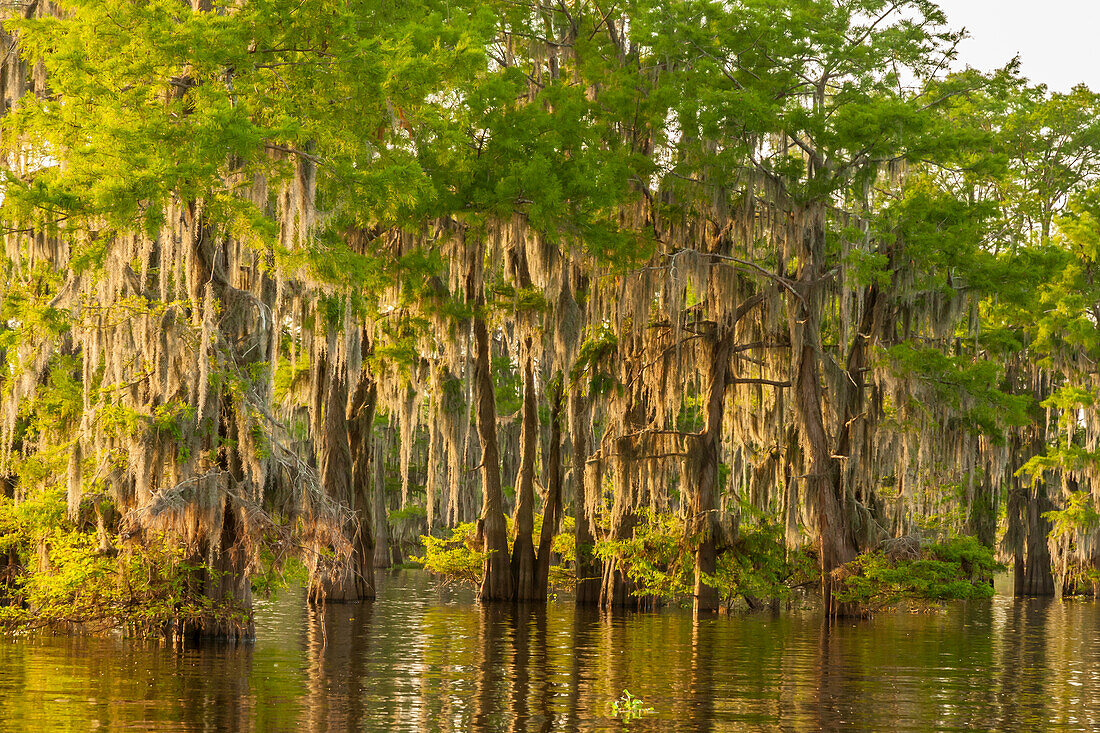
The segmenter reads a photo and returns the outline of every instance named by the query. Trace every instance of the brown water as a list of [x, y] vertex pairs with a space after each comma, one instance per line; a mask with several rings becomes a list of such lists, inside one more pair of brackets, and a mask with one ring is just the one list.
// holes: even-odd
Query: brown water
[[[844, 623], [826, 631], [814, 613], [720, 617], [696, 622], [684, 612], [606, 617], [553, 603], [545, 613], [478, 608], [468, 595], [439, 589], [420, 572], [383, 576], [377, 602], [310, 612], [296, 593], [260, 604], [255, 645], [182, 650], [118, 640], [60, 638], [0, 641], [0, 731], [156, 730], [175, 731], [376, 731], [635, 730], [639, 731], [882, 730], [1100, 730], [1100, 605], [1090, 602], [1015, 601], [1008, 597], [956, 605], [935, 613], [878, 615], [873, 621]], [[628, 723], [611, 717], [611, 703], [627, 689], [655, 711]]]

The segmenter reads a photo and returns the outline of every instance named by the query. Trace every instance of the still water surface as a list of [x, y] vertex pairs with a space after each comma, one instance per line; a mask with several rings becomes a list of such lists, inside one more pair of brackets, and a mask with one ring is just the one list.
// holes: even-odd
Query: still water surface
[[[1100, 730], [1100, 605], [1090, 602], [1017, 601], [1003, 596], [923, 614], [887, 614], [826, 629], [814, 613], [721, 617], [697, 621], [682, 612], [608, 617], [553, 603], [547, 612], [479, 608], [467, 594], [438, 589], [420, 572], [403, 572], [380, 576], [377, 602], [311, 612], [295, 593], [260, 604], [255, 645], [180, 650], [119, 640], [58, 638], [0, 641], [0, 731], [156, 730], [161, 731], [389, 731], [634, 730], [638, 731], [995, 730]], [[655, 711], [626, 725], [610, 717], [610, 704], [627, 689]]]

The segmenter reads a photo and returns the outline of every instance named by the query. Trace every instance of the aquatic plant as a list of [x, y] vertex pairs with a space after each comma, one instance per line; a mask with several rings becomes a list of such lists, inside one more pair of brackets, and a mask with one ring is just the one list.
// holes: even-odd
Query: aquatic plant
[[649, 714], [656, 712], [653, 708], [647, 706], [641, 699], [634, 696], [627, 690], [624, 690], [622, 696], [616, 700], [612, 702], [611, 708], [612, 716], [621, 719], [624, 723], [629, 722]]

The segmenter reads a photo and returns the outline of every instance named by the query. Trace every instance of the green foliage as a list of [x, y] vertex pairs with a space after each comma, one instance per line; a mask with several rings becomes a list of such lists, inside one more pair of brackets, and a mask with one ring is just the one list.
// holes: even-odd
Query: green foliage
[[158, 637], [175, 630], [193, 629], [212, 622], [242, 626], [248, 621], [248, 611], [238, 607], [229, 600], [213, 600], [200, 593], [203, 579], [217, 574], [200, 564], [189, 560], [185, 552], [166, 538], [155, 538], [138, 547], [115, 556], [101, 551], [94, 534], [73, 530], [58, 529], [35, 538], [36, 561], [45, 565], [18, 577], [8, 591], [9, 603], [0, 607], [0, 626], [8, 631], [42, 629], [77, 630], [92, 633], [120, 630], [133, 636]]
[[595, 555], [605, 564], [617, 562], [636, 587], [634, 595], [655, 597], [669, 602], [678, 601], [693, 592], [694, 555], [684, 521], [676, 514], [659, 514], [646, 507], [639, 511], [632, 536], [622, 540], [603, 539], [596, 542]]
[[[632, 537], [623, 541], [598, 540], [594, 552], [604, 563], [617, 562], [636, 587], [635, 595], [655, 597], [670, 603], [683, 603], [693, 594], [694, 576], [694, 555], [699, 539], [688, 534], [683, 519], [674, 514], [658, 514], [645, 507], [639, 513]], [[792, 589], [816, 580], [818, 573], [815, 561], [805, 551], [788, 549], [784, 543], [782, 527], [761, 516], [757, 523], [742, 526], [735, 542], [719, 554], [714, 576], [703, 579], [716, 588], [728, 607], [739, 597], [755, 599], [780, 599], [789, 597]]]
[[728, 606], [738, 597], [757, 599], [788, 599], [793, 588], [817, 581], [819, 577], [819, 568], [815, 559], [801, 548], [790, 549], [785, 546], [783, 528], [779, 523], [762, 518], [755, 525], [742, 525], [736, 543], [718, 557], [713, 583]]
[[1056, 582], [1063, 583], [1063, 592], [1074, 593], [1083, 588], [1091, 590], [1095, 594], [1100, 585], [1100, 567], [1090, 552], [1082, 553], [1082, 542], [1089, 542], [1100, 528], [1100, 513], [1097, 509], [1095, 500], [1090, 493], [1082, 491], [1068, 492], [1063, 509], [1046, 512], [1041, 516], [1053, 524], [1048, 541], [1052, 550], [1052, 560], [1057, 572]]
[[[293, 365], [289, 358], [285, 356], [280, 356], [275, 372], [273, 398], [279, 402], [283, 402], [296, 392], [301, 382], [308, 378], [310, 372], [311, 364], [308, 355], [301, 354]], [[304, 394], [297, 399], [304, 403]]]
[[426, 509], [422, 506], [414, 504], [409, 504], [403, 509], [390, 510], [387, 515], [388, 520], [391, 525], [395, 525], [408, 522], [414, 524], [421, 523], [426, 519], [427, 513]]
[[593, 396], [605, 394], [618, 386], [616, 379], [606, 370], [611, 358], [618, 346], [618, 338], [610, 328], [604, 327], [587, 337], [582, 344], [578, 355], [570, 372], [570, 384], [575, 387], [581, 387], [583, 392]]
[[[61, 0], [57, 10], [8, 20], [28, 67], [45, 71], [49, 90], [36, 85], [4, 117], [3, 152], [20, 167], [2, 172], [3, 220], [64, 240], [66, 262], [0, 262], [0, 381], [6, 394], [25, 377], [22, 352], [51, 348], [48, 368], [18, 407], [10, 465], [23, 497], [18, 507], [0, 503], [0, 544], [30, 563], [41, 545], [53, 570], [26, 575], [18, 591], [61, 620], [61, 607], [90, 603], [79, 589], [96, 588], [109, 606], [114, 582], [133, 573], [96, 554], [83, 528], [66, 525], [61, 479], [76, 428], [122, 438], [210, 436], [212, 463], [232, 446], [213, 418], [195, 427], [195, 407], [175, 397], [148, 397], [148, 374], [132, 384], [104, 384], [105, 365], [83, 363], [70, 332], [137, 316], [160, 323], [170, 305], [150, 302], [141, 260], [129, 264], [123, 296], [102, 313], [86, 288], [76, 309], [58, 305], [62, 287], [95, 284], [121, 233], [162, 237], [170, 211], [208, 229], [209, 239], [257, 249], [259, 270], [278, 269], [307, 329], [337, 328], [362, 316], [367, 367], [411, 390], [460, 343], [463, 324], [478, 312], [506, 342], [531, 322], [559, 339], [585, 330], [574, 364], [536, 355], [538, 366], [567, 371], [571, 393], [593, 402], [643, 386], [660, 363], [630, 331], [664, 333], [666, 324], [607, 318], [595, 308], [640, 272], [658, 272], [690, 237], [737, 274], [736, 291], [765, 298], [758, 345], [738, 344], [742, 383], [761, 373], [807, 338], [818, 383], [846, 376], [856, 389], [829, 390], [823, 412], [848, 431], [889, 427], [915, 434], [936, 422], [935, 448], [967, 433], [1002, 445], [1022, 425], [1047, 428], [1037, 404], [1057, 414], [1058, 434], [1020, 472], [1096, 472], [1100, 455], [1080, 417], [1097, 409], [1092, 366], [1100, 359], [1100, 186], [1100, 97], [1082, 87], [1061, 95], [1027, 85], [1015, 72], [943, 74], [960, 36], [930, 0], [665, 2], [579, 3], [551, 10], [511, 2], [218, 0], [208, 13], [166, 0]], [[642, 511], [629, 539], [599, 542], [596, 555], [623, 567], [641, 594], [674, 601], [691, 593], [694, 538], [680, 517]], [[808, 554], [785, 547], [780, 525], [752, 515], [709, 579], [725, 597], [780, 598], [814, 576]], [[872, 553], [851, 566], [850, 597], [870, 604], [897, 594], [951, 598], [974, 592], [959, 575], [984, 573], [984, 555], [950, 544], [926, 548], [906, 566]], [[274, 367], [274, 398], [291, 412], [305, 406], [311, 362], [297, 361], [208, 364], [211, 390], [221, 396], [262, 395]], [[469, 524], [444, 539], [424, 537], [424, 566], [446, 578], [476, 583], [484, 560]], [[567, 277], [536, 275], [578, 290], [551, 292], [516, 282], [494, 261], [509, 222], [522, 222], [532, 270], [562, 267]], [[706, 338], [716, 288], [689, 279], [680, 306], [700, 315], [675, 349], [677, 363], [697, 367], [689, 341]], [[519, 412], [522, 387], [512, 356], [495, 349], [491, 366], [496, 409], [505, 416]], [[317, 226], [274, 221], [275, 199], [307, 183]], [[702, 399], [689, 377], [682, 386], [669, 424], [690, 433], [703, 423]], [[1061, 533], [1096, 529], [1091, 506], [1074, 497], [1050, 518]], [[918, 522], [938, 530], [957, 519], [960, 483], [947, 479], [933, 488], [955, 492]], [[567, 582], [577, 554], [568, 522], [554, 541], [556, 583]], [[387, 516], [403, 540], [422, 530], [425, 509], [412, 505]], [[474, 286], [447, 259], [456, 232], [472, 249]], [[466, 420], [463, 385], [455, 374], [444, 382], [445, 414]], [[117, 451], [87, 461], [95, 484], [129, 459]], [[905, 404], [876, 405], [891, 378], [912, 387]], [[261, 458], [272, 455], [272, 438], [255, 420], [250, 434]], [[256, 589], [274, 588], [278, 563], [267, 557]], [[598, 405], [594, 439], [602, 439], [615, 421]], [[283, 355], [303, 337], [280, 322]], [[309, 429], [292, 415], [289, 430], [308, 449]], [[664, 303], [667, 292], [654, 279], [643, 297]], [[735, 407], [775, 413], [757, 395]], [[155, 579], [171, 596], [178, 578], [164, 570]], [[163, 603], [151, 585], [138, 593], [153, 610]], [[979, 303], [969, 320], [955, 311], [966, 296]], [[655, 410], [647, 396], [629, 401], [639, 414]], [[549, 321], [580, 318], [558, 333]], [[156, 567], [165, 550], [143, 548]], [[176, 268], [157, 254], [152, 268]], [[466, 291], [485, 289], [484, 306]]]
[[[89, 522], [72, 523], [65, 517], [65, 489], [43, 477], [41, 484], [18, 501], [0, 497], [0, 553], [6, 554], [5, 573], [0, 588], [0, 628], [8, 632], [46, 630], [94, 633], [120, 632], [127, 635], [154, 638], [216, 624], [225, 627], [242, 627], [248, 622], [250, 609], [240, 608], [230, 599], [210, 599], [203, 592], [208, 583], [217, 584], [219, 574], [184, 550], [177, 541], [165, 536], [149, 536], [139, 543], [123, 541], [116, 533], [99, 531]], [[259, 578], [259, 587], [275, 587], [281, 564], [270, 561]], [[100, 515], [109, 516], [116, 512], [109, 498], [97, 493], [91, 501]]]
[[940, 601], [992, 597], [992, 574], [1001, 567], [994, 559], [993, 550], [980, 544], [976, 538], [959, 536], [940, 544], [926, 544], [907, 556], [893, 559], [883, 549], [864, 553], [837, 572], [840, 582], [834, 593], [837, 600], [843, 603], [856, 603], [870, 612], [905, 600]]
[[[903, 343], [887, 348], [885, 355], [891, 369], [897, 376], [916, 380], [926, 385], [937, 401], [951, 408], [958, 426], [976, 434], [987, 435], [999, 442], [1003, 442], [1007, 428], [1028, 424], [1029, 396], [1008, 393], [1000, 389], [1001, 379], [1000, 367], [997, 362], [947, 354], [936, 348], [922, 348], [910, 343]], [[929, 409], [914, 396], [909, 407], [918, 411]]]
[[450, 531], [450, 535], [444, 539], [425, 535], [420, 537], [425, 553], [423, 557], [410, 558], [421, 565], [427, 570], [443, 578], [445, 582], [456, 582], [468, 584], [475, 587], [480, 586], [486, 555], [481, 549], [476, 536], [477, 528], [475, 523], [462, 523]]
[[[424, 548], [424, 556], [409, 558], [427, 570], [439, 576], [446, 582], [455, 582], [477, 587], [481, 584], [485, 555], [477, 541], [475, 523], [462, 523], [450, 531], [448, 536], [443, 538], [421, 535], [420, 540]], [[559, 560], [549, 568], [549, 583], [552, 588], [571, 589], [576, 580], [575, 571], [576, 564], [573, 517], [566, 516], [563, 520], [561, 532], [554, 536], [550, 550]], [[541, 534], [542, 514], [535, 514], [534, 533], [536, 538]], [[514, 540], [513, 526], [509, 520], [509, 547]]]
[[651, 713], [657, 712], [652, 708], [647, 706], [641, 699], [634, 696], [627, 690], [624, 690], [622, 696], [613, 702], [611, 707], [612, 717], [618, 718], [627, 723]]
[[[561, 531], [552, 538], [551, 552], [558, 558], [558, 562], [550, 566], [548, 581], [551, 588], [570, 589], [575, 588], [577, 563], [575, 533], [575, 519], [571, 516], [565, 516], [562, 522]], [[535, 531], [536, 537], [541, 531], [541, 525]], [[541, 515], [536, 522], [541, 524]]]
[[1079, 532], [1087, 533], [1100, 528], [1100, 512], [1097, 511], [1094, 500], [1090, 494], [1078, 491], [1069, 493], [1063, 509], [1045, 512], [1042, 517], [1053, 524], [1050, 536], [1056, 538], [1073, 535]]
[[259, 566], [250, 577], [251, 586], [254, 594], [265, 597], [269, 597], [280, 590], [303, 587], [308, 583], [309, 575], [307, 568], [297, 557], [276, 557], [266, 545], [261, 549]]

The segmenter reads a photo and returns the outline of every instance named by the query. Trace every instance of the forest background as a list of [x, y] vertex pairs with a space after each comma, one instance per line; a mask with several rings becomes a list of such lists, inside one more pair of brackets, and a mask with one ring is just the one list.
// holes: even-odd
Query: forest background
[[857, 613], [907, 597], [987, 595], [996, 557], [1013, 565], [1017, 594], [1094, 593], [1100, 578], [1100, 515], [1097, 511], [1100, 192], [1100, 98], [1084, 86], [1059, 94], [1023, 79], [1017, 67], [948, 73], [961, 35], [930, 0], [659, 0], [516, 2], [210, 0], [37, 0], [12, 7], [3, 23], [3, 252], [0, 315], [0, 526], [6, 624], [180, 635], [249, 635], [252, 594], [300, 571], [314, 601], [373, 598], [375, 569], [418, 554], [431, 569], [476, 583], [482, 602], [544, 602], [552, 577], [582, 604], [643, 608], [690, 598], [697, 612], [790, 597], [792, 588], [812, 583], [831, 614]]

